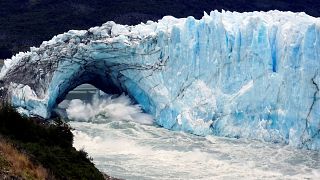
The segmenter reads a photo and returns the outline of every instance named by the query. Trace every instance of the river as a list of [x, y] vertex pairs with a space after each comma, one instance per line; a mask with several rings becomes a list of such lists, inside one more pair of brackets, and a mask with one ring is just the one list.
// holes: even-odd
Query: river
[[[77, 149], [84, 149], [92, 158], [97, 168], [111, 176], [130, 180], [135, 179], [139, 180], [148, 179], [266, 179], [320, 179], [320, 156], [319, 152], [305, 150], [292, 147], [281, 144], [276, 144], [244, 139], [236, 139], [210, 136], [202, 137], [182, 132], [178, 132], [167, 130], [149, 122], [150, 118], [147, 114], [145, 117], [136, 105], [131, 105], [127, 97], [123, 97], [119, 100], [107, 101], [96, 101], [91, 103], [84, 98], [66, 106], [70, 120], [69, 124], [74, 128], [73, 132], [74, 136], [74, 147]], [[67, 99], [71, 100], [80, 91], [86, 91], [79, 94], [94, 94], [89, 85], [84, 85], [69, 94]]]

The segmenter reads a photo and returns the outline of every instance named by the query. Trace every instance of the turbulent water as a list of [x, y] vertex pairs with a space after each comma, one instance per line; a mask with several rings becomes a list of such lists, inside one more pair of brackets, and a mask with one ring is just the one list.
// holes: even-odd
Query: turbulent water
[[75, 137], [74, 142], [74, 146], [78, 149], [83, 149], [89, 153], [97, 167], [102, 171], [112, 176], [125, 179], [235, 179], [320, 179], [320, 156], [319, 152], [297, 149], [279, 144], [274, 144], [242, 139], [232, 139], [210, 136], [202, 137], [180, 132], [171, 131], [151, 124], [152, 120], [149, 116], [142, 113], [139, 106], [133, 105], [128, 97], [122, 95], [118, 99], [110, 96], [96, 97], [90, 104], [80, 100], [72, 100], [69, 104], [67, 111], [68, 116], [71, 120], [70, 125], [74, 128], [73, 133]]
[[251, 141], [213, 137], [214, 136], [200, 137], [178, 132], [174, 132], [153, 126], [142, 125], [134, 122], [114, 121], [110, 121], [102, 124], [82, 122], [70, 122], [71, 126], [76, 129], [73, 132], [75, 136], [74, 146], [78, 149], [84, 148], [93, 159], [97, 167], [104, 172], [112, 176], [127, 179], [231, 179], [237, 178], [246, 179], [250, 178], [257, 179], [315, 179], [320, 178], [320, 164], [319, 153], [301, 150], [297, 150], [284, 146]]

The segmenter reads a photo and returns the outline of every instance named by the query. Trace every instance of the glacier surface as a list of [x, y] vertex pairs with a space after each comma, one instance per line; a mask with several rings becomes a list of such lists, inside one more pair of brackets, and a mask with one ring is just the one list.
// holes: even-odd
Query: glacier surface
[[120, 25], [113, 22], [108, 22], [99, 27], [94, 27], [88, 30], [72, 30], [54, 37], [49, 41], [43, 42], [39, 48], [32, 47], [29, 52], [20, 53], [7, 60], [0, 74], [2, 97], [7, 99], [21, 112], [33, 116], [50, 117], [52, 111], [71, 89], [88, 82], [107, 93], [126, 93], [136, 101], [145, 111], [153, 116], [156, 123], [168, 129], [185, 131], [198, 135], [215, 135], [240, 138], [241, 137], [288, 144], [297, 147], [320, 150], [320, 104], [319, 99], [320, 71], [320, 19], [309, 16], [303, 13], [282, 12], [278, 11], [245, 13], [212, 11], [209, 15], [205, 13], [202, 19], [197, 20], [192, 17], [179, 19], [167, 16], [157, 22], [150, 21], [134, 26]]

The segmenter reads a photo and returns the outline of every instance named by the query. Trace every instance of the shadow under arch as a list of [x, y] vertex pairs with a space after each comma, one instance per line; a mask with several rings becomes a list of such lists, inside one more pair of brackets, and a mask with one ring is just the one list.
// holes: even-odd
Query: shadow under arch
[[98, 76], [93, 76], [91, 80], [87, 80], [85, 79], [82, 81], [78, 83], [73, 84], [69, 86], [63, 91], [58, 95], [54, 106], [53, 107], [53, 108], [66, 99], [67, 95], [71, 92], [84, 85], [91, 86], [91, 89], [95, 89], [96, 91], [100, 90], [108, 94], [116, 94], [127, 93], [121, 90], [112, 83], [114, 82], [112, 82], [107, 79], [103, 79]]

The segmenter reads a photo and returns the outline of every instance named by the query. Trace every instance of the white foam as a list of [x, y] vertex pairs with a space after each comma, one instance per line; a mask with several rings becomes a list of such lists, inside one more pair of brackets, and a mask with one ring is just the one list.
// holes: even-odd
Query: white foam
[[202, 137], [196, 136], [186, 133], [170, 131], [160, 128], [138, 124], [134, 122], [118, 121], [112, 121], [104, 124], [98, 124], [82, 122], [71, 122], [71, 126], [76, 129], [73, 131], [74, 137], [74, 146], [78, 149], [83, 148], [93, 159], [96, 166], [102, 171], [112, 176], [125, 179], [137, 179], [141, 180], [146, 179], [234, 179], [315, 179], [319, 178], [319, 154], [315, 152], [295, 149], [285, 146], [268, 143], [263, 143], [256, 141], [222, 138], [212, 136]]
[[142, 112], [142, 108], [138, 105], [134, 105], [129, 97], [123, 94], [118, 97], [111, 96], [106, 94], [102, 96], [95, 94], [93, 97], [91, 102], [87, 103], [79, 99], [75, 99], [70, 101], [68, 108], [66, 109], [67, 115], [69, 119], [77, 121], [98, 122], [111, 121], [109, 120], [118, 121], [132, 121], [137, 122], [143, 124], [153, 124], [153, 120], [152, 116]]

